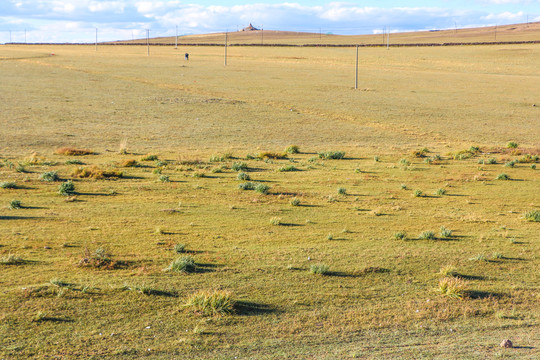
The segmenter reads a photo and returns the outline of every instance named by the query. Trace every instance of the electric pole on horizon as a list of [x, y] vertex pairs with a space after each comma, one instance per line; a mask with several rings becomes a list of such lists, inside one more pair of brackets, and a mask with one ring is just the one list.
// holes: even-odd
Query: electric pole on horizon
[[359, 47], [360, 46], [356, 45], [356, 58], [355, 75], [355, 89], [358, 89], [358, 71], [359, 53]]
[[149, 31], [151, 30], [147, 29], [146, 28], [147, 42], [147, 56], [151, 55], [150, 54], [149, 47]]
[[227, 54], [228, 38], [228, 29], [225, 34], [225, 38], [224, 55], [224, 66], [227, 66]]

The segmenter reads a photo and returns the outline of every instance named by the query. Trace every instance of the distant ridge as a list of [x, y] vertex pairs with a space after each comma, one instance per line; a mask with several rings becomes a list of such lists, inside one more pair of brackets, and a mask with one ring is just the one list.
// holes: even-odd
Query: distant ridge
[[[508, 44], [512, 43], [523, 44], [540, 42], [540, 22], [498, 26], [441, 30], [395, 33], [389, 33], [389, 44], [393, 46], [436, 46], [498, 44]], [[229, 45], [234, 46], [358, 46], [385, 46], [388, 40], [387, 36], [383, 34], [371, 35], [338, 35], [318, 33], [299, 32], [253, 29], [249, 31], [228, 32], [227, 36]], [[178, 36], [178, 45], [223, 46], [225, 39], [225, 33], [213, 33], [209, 34]], [[151, 45], [174, 45], [176, 40], [174, 37], [159, 37], [150, 39]], [[121, 45], [146, 45], [146, 39], [137, 39], [133, 40], [107, 42], [102, 44]]]

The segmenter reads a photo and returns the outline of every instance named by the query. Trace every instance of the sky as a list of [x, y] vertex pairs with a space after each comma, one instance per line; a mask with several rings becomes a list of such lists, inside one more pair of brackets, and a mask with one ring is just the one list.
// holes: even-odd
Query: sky
[[391, 0], [365, 1], [344, 1], [336, 2], [316, 0], [312, 1], [297, 0], [281, 1], [204, 0], [200, 1], [163, 0], [157, 1], [127, 0], [0, 0], [0, 43], [15, 42], [95, 42], [97, 28], [98, 41], [125, 40], [144, 38], [148, 28], [152, 37], [209, 33], [213, 32], [234, 31], [250, 24], [266, 30], [279, 30], [317, 32], [339, 34], [366, 34], [381, 33], [385, 28], [392, 32], [445, 29], [466, 27], [487, 26], [540, 21], [540, 0], [420, 0], [398, 1]]

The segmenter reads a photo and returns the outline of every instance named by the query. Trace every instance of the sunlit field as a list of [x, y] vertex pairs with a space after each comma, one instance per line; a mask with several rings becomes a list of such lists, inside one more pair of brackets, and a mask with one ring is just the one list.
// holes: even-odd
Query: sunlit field
[[[356, 48], [228, 47], [226, 67], [224, 47], [178, 46], [139, 46], [0, 45], [0, 359], [32, 358], [347, 359], [496, 358], [531, 359], [540, 357], [539, 159], [540, 153], [540, 44], [477, 46], [384, 48], [359, 48], [358, 90], [355, 86]], [[515, 348], [500, 348], [503, 339], [511, 339]]]

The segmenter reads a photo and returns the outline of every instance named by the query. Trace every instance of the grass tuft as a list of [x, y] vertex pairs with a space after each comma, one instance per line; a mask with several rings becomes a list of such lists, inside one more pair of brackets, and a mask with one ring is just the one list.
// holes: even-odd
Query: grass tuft
[[510, 149], [514, 149], [518, 147], [518, 143], [514, 142], [515, 141], [511, 141], [507, 143], [506, 147]]
[[467, 283], [462, 279], [458, 277], [445, 277], [439, 280], [438, 289], [442, 296], [458, 299], [462, 299], [465, 293], [467, 287]]
[[510, 178], [507, 174], [503, 173], [499, 174], [496, 178], [496, 180], [510, 180]]
[[193, 257], [188, 255], [189, 256], [186, 256], [180, 257], [172, 261], [170, 264], [164, 271], [170, 272], [191, 273], [195, 272], [196, 270], [196, 264]]
[[9, 204], [9, 209], [13, 209], [12, 210], [16, 209], [20, 209], [22, 208], [21, 201], [19, 200], [11, 200]]
[[247, 181], [251, 180], [251, 179], [250, 175], [244, 172], [239, 172], [237, 175], [237, 180]]
[[527, 212], [522, 216], [528, 221], [535, 222], [540, 222], [540, 210], [532, 210]]
[[259, 183], [255, 186], [255, 190], [257, 193], [264, 194], [268, 194], [270, 187], [268, 185], [260, 183]]
[[289, 145], [285, 150], [286, 153], [291, 154], [297, 154], [301, 151], [299, 151], [299, 147], [296, 145]]
[[290, 199], [289, 204], [292, 206], [299, 206], [301, 203], [300, 199], [296, 198], [298, 197], [293, 197], [295, 198]]
[[244, 162], [234, 162], [231, 167], [232, 170], [235, 171], [248, 171], [248, 165]]
[[327, 275], [329, 272], [329, 266], [328, 266], [324, 264], [314, 264], [310, 266], [310, 271], [312, 274], [323, 275]]
[[59, 155], [70, 156], [76, 156], [93, 155], [96, 153], [95, 152], [91, 150], [87, 149], [82, 149], [70, 147], [63, 147], [55, 150], [55, 154]]
[[319, 152], [318, 154], [319, 158], [327, 160], [330, 159], [344, 159], [345, 157], [345, 152], [343, 151], [329, 151], [325, 152]]
[[425, 231], [421, 233], [418, 238], [422, 240], [432, 240], [436, 239], [435, 234], [433, 231]]
[[69, 180], [65, 182], [61, 183], [58, 189], [58, 192], [60, 195], [69, 196], [73, 195], [75, 192], [75, 186], [71, 180]]
[[16, 183], [14, 182], [0, 182], [0, 188], [5, 189], [17, 189], [18, 187]]
[[214, 290], [212, 291], [200, 291], [190, 296], [187, 300], [184, 306], [192, 309], [196, 312], [207, 316], [224, 315], [234, 313], [234, 303], [231, 292], [222, 290]]
[[49, 172], [42, 173], [39, 178], [43, 181], [50, 182], [59, 181], [60, 179], [57, 172], [55, 171], [47, 171]]
[[406, 232], [402, 231], [400, 231], [395, 233], [394, 232], [393, 238], [397, 240], [405, 240], [407, 239], [407, 235]]
[[25, 261], [20, 257], [12, 254], [8, 254], [8, 255], [0, 257], [0, 265], [19, 265], [25, 263]]
[[443, 226], [441, 226], [440, 231], [441, 237], [444, 238], [450, 238], [452, 235], [452, 230], [450, 230], [446, 228]]

